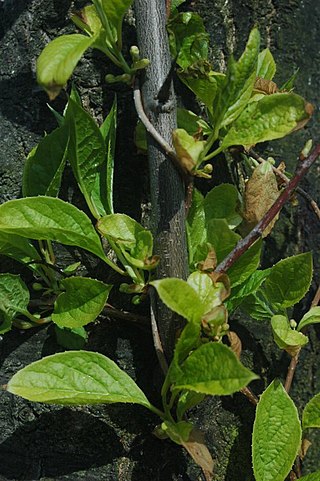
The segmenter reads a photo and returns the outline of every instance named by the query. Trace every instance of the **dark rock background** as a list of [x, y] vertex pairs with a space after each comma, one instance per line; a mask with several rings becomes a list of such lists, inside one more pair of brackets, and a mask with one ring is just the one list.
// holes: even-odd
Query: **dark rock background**
[[[178, 446], [156, 439], [151, 433], [158, 420], [141, 407], [118, 405], [78, 408], [63, 408], [31, 403], [2, 392], [0, 396], [0, 480], [140, 481], [201, 480], [201, 473]], [[51, 131], [56, 123], [48, 109], [46, 94], [35, 84], [35, 59], [49, 40], [60, 34], [74, 31], [69, 15], [73, 6], [79, 7], [86, 3], [63, 0], [1, 0], [0, 5], [0, 202], [19, 197], [23, 165], [26, 155], [46, 131]], [[216, 67], [223, 67], [230, 51], [241, 54], [251, 26], [259, 24], [264, 46], [270, 46], [278, 65], [277, 81], [280, 85], [299, 67], [297, 90], [316, 106], [314, 117], [306, 129], [283, 140], [264, 145], [266, 153], [284, 161], [293, 169], [300, 149], [308, 138], [319, 139], [319, 104], [320, 82], [318, 72], [320, 53], [318, 37], [320, 29], [320, 5], [318, 0], [194, 0], [190, 7], [202, 14], [212, 39], [212, 59]], [[253, 479], [250, 457], [250, 434], [255, 410], [241, 394], [232, 397], [208, 400], [191, 413], [195, 423], [205, 431], [211, 452], [217, 461], [215, 471], [217, 481], [248, 481]], [[88, 348], [110, 356], [138, 382], [153, 402], [157, 403], [158, 374], [149, 331], [123, 321], [104, 319], [92, 329]], [[140, 205], [147, 195], [140, 185], [146, 185], [145, 161], [136, 155], [132, 143], [135, 115], [129, 91], [116, 86], [120, 111], [117, 147], [116, 188], [116, 208], [133, 216], [140, 216]], [[319, 222], [301, 199], [298, 207], [287, 206], [272, 236], [267, 242], [263, 263], [267, 266], [285, 256], [309, 250], [314, 252], [315, 274], [313, 286], [295, 314], [300, 315], [309, 305], [319, 281]], [[289, 358], [274, 347], [268, 326], [239, 318], [231, 323], [244, 342], [244, 362], [262, 377], [252, 387], [258, 395], [275, 376], [285, 377]], [[5, 383], [21, 367], [58, 349], [49, 329], [22, 332], [14, 330], [4, 336], [0, 343], [1, 384]], [[85, 104], [99, 121], [109, 111], [114, 93], [103, 84], [103, 77], [113, 69], [99, 53], [89, 52], [79, 65], [74, 77]], [[300, 411], [311, 396], [320, 391], [319, 328], [310, 329], [310, 344], [303, 350], [291, 393]], [[304, 464], [304, 473], [320, 468], [320, 439], [315, 432], [309, 435], [313, 442]], [[303, 182], [303, 186], [316, 200], [320, 198], [320, 168], [318, 162]], [[63, 196], [82, 202], [68, 171], [64, 179]], [[4, 258], [0, 258], [0, 271], [20, 268]], [[134, 43], [134, 28], [129, 23], [124, 31], [129, 44]], [[52, 104], [58, 111], [63, 109], [66, 97], [62, 94]], [[62, 260], [74, 256], [71, 251], [60, 253]], [[104, 276], [98, 266], [94, 266], [96, 275]], [[26, 280], [29, 276], [23, 270], [22, 274]]]

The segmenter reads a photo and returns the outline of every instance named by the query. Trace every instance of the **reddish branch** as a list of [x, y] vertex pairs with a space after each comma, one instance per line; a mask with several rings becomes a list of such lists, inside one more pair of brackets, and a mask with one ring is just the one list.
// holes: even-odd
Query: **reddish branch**
[[241, 239], [235, 247], [230, 253], [216, 268], [216, 272], [226, 272], [248, 249], [257, 239], [259, 239], [266, 228], [278, 213], [297, 187], [299, 183], [320, 154], [320, 143], [313, 150], [307, 158], [299, 163], [294, 176], [272, 206], [260, 221], [254, 228], [245, 238]]

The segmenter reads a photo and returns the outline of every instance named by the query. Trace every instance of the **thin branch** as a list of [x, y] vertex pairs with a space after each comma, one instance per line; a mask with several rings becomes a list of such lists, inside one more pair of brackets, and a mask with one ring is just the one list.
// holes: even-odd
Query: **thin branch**
[[312, 304], [311, 302], [311, 307], [315, 307], [318, 306], [318, 305], [320, 301], [320, 286], [318, 286], [318, 288], [313, 299]]
[[183, 167], [179, 160], [178, 156], [174, 150], [170, 145], [160, 134], [155, 128], [150, 121], [147, 116], [144, 109], [140, 87], [138, 79], [136, 77], [134, 87], [134, 101], [136, 110], [139, 118], [145, 127], [147, 131], [153, 138], [158, 144], [167, 156], [171, 159], [187, 185], [189, 184], [189, 175], [187, 171]]
[[307, 158], [299, 163], [295, 174], [278, 198], [264, 216], [246, 237], [240, 240], [231, 252], [216, 268], [216, 272], [226, 272], [257, 239], [261, 237], [266, 228], [278, 213], [297, 187], [298, 184], [311, 166], [320, 154], [320, 144], [318, 144]]
[[253, 405], [257, 405], [259, 401], [258, 397], [255, 395], [249, 387], [245, 387], [240, 390], [241, 393], [244, 394]]
[[148, 317], [137, 314], [135, 314], [117, 309], [109, 304], [108, 303], [104, 309], [103, 308], [102, 314], [108, 317], [134, 322], [140, 324], [144, 326], [148, 326], [150, 321]]
[[291, 358], [290, 364], [288, 369], [284, 387], [287, 393], [290, 391], [293, 379], [298, 362], [299, 358], [299, 356], [300, 350], [296, 355]]
[[[296, 192], [300, 195], [305, 198], [305, 199], [310, 205], [318, 219], [320, 222], [320, 209], [316, 202], [310, 195], [310, 194], [300, 187], [296, 187]], [[290, 180], [283, 172], [274, 166], [272, 166], [272, 169], [276, 176], [280, 178], [285, 184], [289, 184]], [[253, 150], [250, 150], [250, 155], [256, 160], [261, 163], [268, 162]]]
[[165, 355], [160, 336], [156, 319], [154, 310], [155, 302], [155, 293], [153, 289], [149, 290], [150, 300], [151, 325], [152, 334], [154, 346], [159, 364], [165, 376], [168, 370], [168, 364]]

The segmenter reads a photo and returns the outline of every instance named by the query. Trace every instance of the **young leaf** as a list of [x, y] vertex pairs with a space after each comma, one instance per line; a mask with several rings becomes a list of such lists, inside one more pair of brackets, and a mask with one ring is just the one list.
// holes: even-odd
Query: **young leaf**
[[320, 471], [316, 471], [318, 472], [315, 472], [305, 476], [302, 476], [300, 479], [299, 477], [299, 481], [319, 481], [320, 479]]
[[182, 316], [190, 322], [195, 323], [200, 323], [201, 318], [204, 313], [205, 307], [195, 290], [186, 282], [181, 279], [175, 278], [166, 278], [149, 283], [155, 287], [160, 298], [170, 309]]
[[174, 147], [179, 158], [181, 165], [190, 173], [198, 167], [201, 151], [202, 153], [205, 143], [206, 142], [198, 140], [192, 136], [189, 135], [185, 130], [181, 129], [175, 129], [172, 134], [172, 138]]
[[286, 350], [292, 357], [301, 349], [301, 347], [308, 343], [308, 338], [301, 333], [291, 328], [289, 320], [284, 316], [280, 315], [276, 315], [271, 318], [271, 324], [273, 332], [274, 339], [279, 348]]
[[243, 301], [247, 297], [252, 294], [254, 294], [264, 281], [269, 274], [272, 269], [268, 269], [264, 270], [257, 270], [251, 274], [251, 276], [247, 279], [246, 279], [244, 283], [236, 286], [232, 285], [231, 295], [227, 302], [227, 307], [228, 311], [232, 311], [236, 309]]
[[206, 238], [205, 221], [205, 216], [203, 204], [203, 197], [200, 191], [194, 188], [192, 194], [192, 203], [190, 208], [188, 214], [186, 222], [187, 238], [189, 255], [191, 265], [193, 257], [196, 250], [197, 246], [203, 244]]
[[101, 22], [94, 5], [86, 5], [80, 12], [76, 12], [71, 16], [71, 20], [75, 23], [75, 25], [86, 33], [90, 36], [97, 36], [101, 31], [102, 26]]
[[88, 337], [87, 333], [83, 327], [70, 329], [66, 328], [61, 328], [55, 324], [55, 333], [58, 344], [66, 349], [74, 349], [76, 350], [83, 349], [87, 341]]
[[[114, 165], [117, 119], [117, 98], [115, 97], [113, 104], [109, 113], [100, 128], [102, 135], [105, 140], [107, 153], [106, 154], [106, 169], [103, 168], [103, 164], [98, 176], [100, 187], [101, 197], [106, 199], [106, 213], [110, 214], [114, 213], [113, 202], [113, 187]], [[95, 194], [100, 192], [96, 187], [93, 192], [93, 200], [96, 206], [97, 200]]]
[[182, 418], [186, 411], [201, 403], [205, 397], [205, 394], [199, 393], [197, 393], [193, 391], [183, 391], [181, 395], [179, 397], [177, 405], [177, 415], [178, 419], [182, 419]]
[[239, 194], [235, 186], [230, 184], [222, 184], [213, 188], [206, 196], [204, 202], [204, 207], [206, 222], [207, 224], [212, 219], [225, 219], [227, 222], [230, 229], [233, 229], [239, 225], [242, 221], [242, 217], [238, 214], [237, 209], [240, 202]]
[[302, 423], [303, 429], [312, 428], [320, 428], [320, 394], [316, 394], [307, 404], [303, 412], [302, 419]]
[[125, 14], [134, 1], [132, 0], [97, 0], [98, 3], [100, 3], [110, 26], [114, 37], [114, 41], [118, 43], [119, 48], [121, 48], [122, 26], [123, 19]]
[[182, 443], [187, 441], [192, 430], [193, 426], [192, 424], [185, 421], [181, 421], [177, 423], [173, 423], [168, 421], [164, 421], [161, 425], [161, 428], [164, 434], [166, 435], [174, 442], [181, 445]]
[[8, 383], [7, 390], [28, 400], [53, 404], [74, 405], [112, 403], [118, 402], [129, 403], [137, 403], [149, 408], [150, 404], [146, 397], [134, 381], [111, 360], [102, 354], [84, 351], [70, 351], [52, 355], [30, 364], [15, 374]]
[[13, 200], [4, 203], [0, 207], [0, 231], [7, 233], [38, 240], [51, 240], [59, 242], [63, 244], [77, 246], [87, 250], [93, 253], [105, 261], [106, 257], [102, 248], [100, 240], [89, 219], [84, 213], [72, 205], [59, 199], [49, 197], [40, 196]]
[[74, 34], [70, 35], [64, 35], [57, 38], [52, 41], [44, 48], [37, 61], [37, 78], [38, 82], [48, 93], [50, 100], [54, 99], [65, 85], [72, 74], [75, 67], [84, 53], [93, 43], [95, 39], [93, 37], [89, 37], [79, 34]]
[[188, 69], [178, 71], [179, 77], [184, 84], [195, 94], [198, 99], [204, 103], [211, 113], [212, 112], [214, 100], [216, 96], [218, 90], [218, 86], [215, 73], [211, 69], [210, 65], [206, 61], [202, 63], [200, 61], [190, 66]]
[[108, 285], [93, 279], [82, 277], [71, 277], [61, 281], [61, 287], [66, 290], [59, 295], [55, 302], [53, 313], [51, 317], [53, 322], [60, 327], [75, 328], [81, 327], [95, 320], [104, 307], [111, 289], [113, 285]]
[[6, 274], [0, 274], [0, 323], [1, 321], [0, 330], [0, 335], [10, 330], [12, 321], [18, 313], [23, 313], [27, 311], [30, 298], [28, 288], [18, 275]]
[[320, 323], [320, 306], [315, 306], [317, 307], [312, 307], [302, 318], [299, 323], [297, 330], [300, 331], [304, 328], [312, 324]]
[[36, 148], [32, 150], [28, 156], [24, 166], [22, 191], [24, 197], [28, 197], [42, 195], [56, 197], [59, 192], [62, 176], [66, 161], [67, 149], [69, 138], [68, 128], [63, 125], [44, 137], [40, 142]]
[[272, 55], [272, 54], [268, 48], [267, 48], [260, 52], [258, 56], [258, 60], [256, 76], [268, 80], [272, 80], [276, 72], [276, 64]]
[[272, 267], [271, 272], [264, 284], [263, 289], [267, 298], [270, 303], [278, 308], [284, 308], [291, 307], [302, 299], [309, 290], [312, 278], [312, 254], [309, 252], [290, 257], [280, 261]]
[[190, 274], [186, 282], [195, 290], [204, 306], [204, 312], [207, 313], [215, 307], [221, 305], [222, 301], [221, 297], [223, 287], [221, 288], [221, 283], [217, 283], [217, 285], [214, 285], [210, 277], [206, 273], [197, 271]]
[[228, 271], [228, 276], [231, 282], [231, 286], [235, 287], [241, 284], [256, 271], [260, 264], [260, 262], [262, 243], [260, 239], [254, 243], [231, 267]]
[[263, 296], [260, 290], [246, 297], [240, 305], [243, 311], [254, 319], [259, 320], [269, 320], [274, 315], [274, 311], [272, 309], [270, 305]]
[[296, 406], [288, 395], [279, 381], [273, 381], [262, 395], [258, 404], [256, 414], [253, 431], [252, 455], [253, 459], [253, 467], [256, 481], [283, 481], [289, 473], [300, 448], [301, 440], [301, 428]]
[[97, 218], [106, 214], [106, 185], [101, 178], [100, 173], [107, 170], [104, 164], [106, 156], [106, 149], [104, 140], [98, 127], [91, 116], [76, 102], [70, 98], [68, 104], [66, 115], [66, 119], [70, 134], [70, 138], [68, 150], [68, 158], [79, 186], [93, 215]]
[[37, 265], [31, 262], [35, 260], [40, 260], [41, 258], [37, 250], [33, 246], [29, 240], [25, 238], [15, 234], [11, 234], [0, 230], [0, 254], [14, 259], [24, 264], [28, 264], [29, 267], [33, 270], [37, 270]]
[[137, 234], [146, 230], [140, 224], [130, 217], [124, 214], [113, 214], [102, 217], [97, 224], [97, 228], [100, 233], [107, 238], [111, 238], [115, 242], [123, 244], [126, 248], [132, 248], [136, 245], [137, 239]]
[[185, 2], [187, 0], [171, 0], [171, 4], [170, 6], [171, 12], [178, 8], [178, 6]]
[[215, 250], [218, 262], [222, 261], [226, 256], [234, 247], [241, 238], [241, 237], [230, 229], [225, 219], [211, 219], [207, 224], [207, 242], [213, 245]]
[[169, 21], [167, 27], [169, 35], [169, 41], [171, 53], [180, 67], [185, 69], [194, 63], [200, 60], [207, 60], [208, 54], [208, 41], [209, 39], [204, 26], [202, 18], [197, 14], [190, 12], [183, 12], [172, 17]]
[[192, 353], [180, 367], [180, 371], [176, 374], [174, 389], [180, 390], [185, 389], [191, 390], [200, 393], [212, 395], [229, 395], [239, 390], [244, 387], [251, 381], [259, 377], [250, 371], [241, 364], [233, 352], [225, 345], [214, 342], [210, 342], [201, 346]]
[[244, 52], [237, 63], [231, 56], [229, 62], [226, 77], [222, 88], [218, 96], [217, 104], [214, 110], [214, 118], [217, 128], [225, 127], [234, 121], [241, 113], [249, 101], [253, 88], [256, 77], [257, 60], [258, 58], [260, 42], [260, 33], [255, 27], [251, 32]]
[[205, 135], [209, 135], [212, 131], [212, 129], [203, 118], [200, 117], [193, 112], [189, 110], [181, 108], [177, 108], [177, 123], [178, 127], [185, 130], [188, 134], [193, 136], [199, 134], [199, 132]]
[[265, 95], [258, 101], [249, 103], [241, 114], [234, 123], [222, 141], [221, 148], [224, 149], [232, 145], [242, 145], [248, 147], [264, 141], [278, 139], [301, 127], [311, 118], [310, 104], [306, 104], [303, 98], [293, 93], [276, 93], [272, 95]]

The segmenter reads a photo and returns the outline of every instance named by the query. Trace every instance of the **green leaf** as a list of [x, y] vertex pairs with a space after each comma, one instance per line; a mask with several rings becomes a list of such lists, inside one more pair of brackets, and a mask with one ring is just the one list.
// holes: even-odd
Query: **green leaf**
[[250, 371], [241, 364], [233, 352], [225, 345], [214, 342], [205, 344], [201, 346], [192, 353], [180, 367], [180, 371], [175, 380], [174, 389], [180, 390], [185, 389], [191, 390], [200, 393], [212, 395], [229, 395], [239, 390], [244, 387], [251, 381], [259, 377]]
[[320, 306], [315, 306], [317, 307], [312, 307], [302, 318], [299, 323], [297, 330], [300, 331], [304, 328], [312, 324], [320, 323]]
[[206, 60], [208, 56], [208, 44], [209, 38], [204, 26], [202, 18], [197, 14], [190, 12], [182, 12], [172, 17], [169, 21], [167, 27], [169, 35], [169, 41], [171, 53], [176, 60], [177, 64], [184, 69], [191, 65], [198, 60]]
[[183, 442], [187, 442], [189, 438], [191, 432], [193, 428], [192, 424], [185, 421], [181, 421], [177, 423], [173, 423], [168, 421], [164, 421], [161, 425], [161, 428], [164, 434], [168, 436], [171, 440], [177, 444], [181, 445]]
[[232, 285], [231, 295], [227, 302], [227, 307], [228, 311], [232, 311], [236, 309], [243, 301], [248, 295], [254, 294], [264, 281], [269, 274], [272, 269], [267, 269], [265, 270], [258, 270], [252, 273], [250, 277], [242, 284], [237, 286]]
[[226, 256], [235, 246], [241, 237], [230, 229], [226, 220], [224, 219], [211, 219], [207, 224], [207, 242], [213, 245], [216, 253], [218, 263], [223, 260]]
[[174, 147], [179, 158], [179, 161], [188, 172], [191, 172], [198, 167], [199, 163], [201, 163], [201, 154], [204, 148], [205, 142], [191, 136], [183, 129], [175, 129], [172, 134], [172, 138]]
[[232, 288], [241, 284], [256, 271], [260, 264], [261, 251], [262, 245], [262, 241], [258, 240], [248, 249], [245, 252], [231, 267], [228, 271], [228, 276], [231, 282]]
[[175, 368], [179, 367], [182, 362], [183, 362], [193, 349], [194, 349], [198, 346], [200, 338], [200, 332], [201, 326], [200, 322], [190, 322], [185, 326], [180, 335], [176, 344], [174, 352], [174, 360], [169, 369], [170, 373], [170, 378], [174, 383], [175, 375]]
[[0, 323], [1, 321], [0, 330], [0, 334], [3, 334], [11, 329], [11, 323], [18, 313], [26, 313], [30, 298], [28, 288], [18, 275], [6, 274], [0, 274]]
[[65, 289], [65, 292], [61, 293], [55, 301], [53, 314], [51, 315], [52, 321], [60, 327], [75, 328], [81, 327], [95, 320], [104, 307], [111, 289], [114, 286], [105, 284], [97, 280], [83, 277], [71, 277], [61, 281], [61, 287]]
[[307, 404], [303, 412], [302, 419], [302, 423], [303, 429], [312, 428], [320, 428], [320, 394], [316, 394]]
[[259, 289], [257, 292], [246, 297], [241, 304], [241, 309], [243, 311], [254, 319], [259, 320], [269, 320], [275, 314], [270, 305], [263, 296]]
[[318, 472], [315, 472], [305, 476], [302, 476], [300, 479], [299, 477], [299, 481], [319, 481], [320, 479], [320, 471], [316, 471]]
[[72, 405], [96, 404], [122, 402], [127, 403], [137, 403], [149, 408], [150, 404], [144, 394], [132, 379], [111, 360], [101, 354], [84, 351], [70, 351], [52, 355], [30, 364], [15, 374], [8, 383], [7, 390], [28, 400], [53, 404]]
[[289, 354], [294, 355], [298, 352], [301, 347], [308, 343], [308, 337], [297, 331], [291, 328], [289, 320], [284, 316], [280, 315], [276, 315], [271, 318], [271, 324], [273, 332], [274, 339], [279, 348], [286, 350]]
[[171, 0], [171, 4], [170, 6], [171, 12], [178, 8], [181, 4], [185, 2], [187, 0]]
[[100, 34], [102, 27], [101, 22], [94, 5], [86, 5], [80, 12], [76, 12], [71, 16], [71, 20], [75, 23], [75, 25], [90, 36], [96, 36]]
[[164, 303], [168, 307], [172, 310], [185, 318], [190, 322], [199, 323], [204, 312], [205, 308], [200, 298], [194, 289], [186, 282], [181, 279], [175, 278], [166, 278], [149, 283], [155, 287], [160, 298]]
[[228, 184], [222, 184], [215, 187], [206, 195], [204, 202], [204, 207], [206, 222], [207, 224], [212, 219], [225, 219], [227, 222], [230, 229], [234, 229], [236, 227], [242, 222], [242, 218], [237, 211], [240, 201], [240, 197], [238, 191], [234, 185]]
[[218, 86], [215, 73], [210, 69], [206, 69], [201, 67], [201, 62], [197, 62], [189, 67], [188, 69], [178, 71], [178, 75], [181, 81], [195, 94], [198, 99], [203, 102], [211, 112], [213, 108], [213, 103], [216, 96], [218, 90]]
[[102, 7], [112, 31], [115, 41], [118, 42], [119, 47], [121, 46], [122, 26], [123, 19], [125, 14], [134, 1], [132, 0], [97, 0], [97, 3], [101, 3]]
[[218, 283], [218, 285], [214, 285], [211, 279], [207, 274], [203, 272], [195, 271], [188, 277], [187, 282], [195, 291], [203, 304], [204, 308], [204, 313], [211, 311], [214, 307], [218, 306], [222, 303], [221, 294], [221, 283]]
[[276, 64], [271, 52], [268, 48], [267, 48], [260, 52], [258, 56], [258, 60], [256, 76], [268, 80], [272, 80], [276, 72]]
[[101, 132], [106, 144], [106, 167], [102, 164], [96, 181], [99, 185], [93, 190], [93, 200], [95, 205], [98, 205], [97, 194], [100, 198], [105, 199], [106, 213], [110, 214], [114, 213], [113, 202], [113, 187], [114, 165], [116, 137], [117, 119], [117, 98], [115, 97], [113, 104], [109, 113], [100, 128]]
[[47, 92], [52, 101], [58, 95], [60, 91], [65, 85], [72, 74], [77, 64], [84, 53], [93, 43], [95, 39], [79, 34], [74, 34], [70, 35], [64, 35], [55, 39], [46, 46], [40, 55], [37, 61], [37, 78], [38, 82]]
[[67, 349], [83, 349], [87, 341], [88, 335], [86, 331], [83, 327], [70, 329], [66, 328], [61, 328], [55, 324], [55, 333], [58, 344], [63, 347]]
[[272, 267], [271, 272], [263, 286], [264, 291], [268, 301], [278, 308], [287, 308], [293, 306], [302, 299], [309, 290], [312, 278], [312, 254], [309, 252], [290, 257], [280, 261]]
[[219, 93], [217, 104], [214, 111], [214, 117], [217, 128], [225, 127], [234, 121], [241, 113], [248, 103], [251, 96], [256, 77], [256, 69], [259, 51], [260, 41], [260, 35], [258, 29], [254, 28], [251, 32], [244, 52], [237, 63], [231, 56], [229, 61], [225, 80], [222, 88]]
[[[100, 175], [102, 167], [106, 170], [104, 163], [106, 156], [106, 149], [104, 140], [98, 127], [92, 117], [76, 102], [70, 98], [68, 104], [66, 115], [66, 119], [70, 133], [70, 138], [68, 150], [68, 158], [80, 189], [84, 196], [92, 214], [98, 219], [102, 215], [106, 215], [106, 185], [102, 185], [102, 180]], [[93, 196], [95, 200], [93, 203]]]
[[97, 227], [98, 231], [104, 236], [122, 244], [126, 247], [131, 248], [135, 246], [137, 241], [137, 234], [145, 230], [139, 223], [130, 217], [124, 214], [111, 214], [104, 217], [98, 220]]
[[205, 397], [205, 394], [201, 393], [197, 393], [193, 391], [183, 391], [178, 400], [177, 407], [177, 415], [178, 419], [182, 419], [182, 418], [186, 411], [201, 403]]
[[305, 102], [303, 98], [293, 93], [276, 93], [271, 95], [265, 95], [258, 101], [249, 103], [245, 109], [232, 126], [222, 141], [221, 148], [224, 149], [232, 145], [252, 146], [260, 142], [282, 138], [298, 127], [300, 123], [308, 119], [310, 115], [306, 110]]
[[253, 467], [256, 481], [283, 481], [289, 473], [300, 448], [301, 440], [301, 428], [296, 406], [288, 395], [279, 381], [273, 381], [262, 395], [257, 407], [253, 431], [253, 448], [252, 452], [253, 462]]
[[212, 131], [212, 129], [203, 118], [200, 117], [193, 112], [189, 110], [181, 108], [177, 108], [177, 123], [178, 127], [185, 130], [190, 135], [194, 135], [199, 134], [199, 131], [203, 133], [203, 135], [209, 135]]
[[14, 259], [24, 264], [28, 264], [29, 267], [33, 270], [37, 270], [37, 264], [30, 264], [35, 260], [40, 260], [41, 258], [37, 250], [33, 246], [28, 239], [15, 234], [11, 234], [0, 230], [0, 254], [1, 254]]
[[60, 187], [62, 176], [66, 161], [67, 149], [69, 138], [68, 128], [63, 125], [44, 137], [40, 142], [36, 148], [32, 150], [28, 156], [24, 166], [22, 191], [24, 197], [28, 197], [40, 195], [45, 195], [55, 197], [58, 195]]
[[193, 257], [198, 245], [204, 244], [206, 238], [205, 221], [205, 216], [203, 204], [203, 197], [200, 191], [194, 188], [192, 194], [192, 201], [191, 206], [189, 210], [186, 222], [187, 240], [188, 244], [189, 258], [189, 263], [192, 264]]
[[68, 245], [77, 246], [89, 251], [106, 261], [106, 257], [102, 248], [99, 236], [94, 229], [88, 217], [81, 211], [72, 205], [59, 199], [49, 197], [40, 196], [34, 197], [12, 200], [5, 203], [0, 206], [0, 231], [7, 233], [38, 240], [50, 240], [59, 242]]

